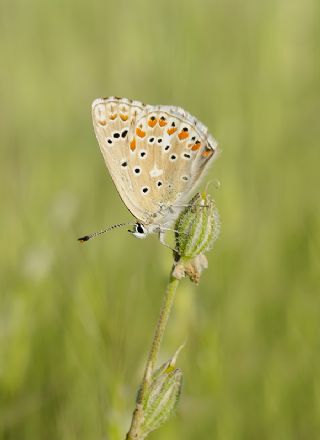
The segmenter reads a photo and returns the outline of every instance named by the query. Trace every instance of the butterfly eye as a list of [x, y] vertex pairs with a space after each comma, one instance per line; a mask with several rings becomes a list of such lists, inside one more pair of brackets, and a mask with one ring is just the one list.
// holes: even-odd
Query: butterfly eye
[[144, 238], [147, 236], [148, 232], [145, 226], [140, 223], [135, 223], [133, 231], [128, 230], [136, 237], [139, 238]]
[[145, 232], [145, 231], [141, 224], [138, 223], [136, 226], [136, 231], [140, 234], [146, 233]]

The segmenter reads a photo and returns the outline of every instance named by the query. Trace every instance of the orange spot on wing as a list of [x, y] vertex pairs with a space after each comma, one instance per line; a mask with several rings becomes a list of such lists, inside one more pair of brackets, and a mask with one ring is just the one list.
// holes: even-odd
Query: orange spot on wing
[[106, 124], [106, 120], [105, 119], [101, 119], [98, 121], [100, 125], [105, 126]]
[[127, 121], [128, 119], [128, 115], [120, 114], [120, 117], [122, 121]]
[[145, 132], [139, 128], [137, 128], [136, 131], [137, 136], [141, 137], [141, 138], [145, 137], [146, 133], [147, 132]]
[[166, 125], [167, 125], [167, 121], [160, 119], [159, 122], [159, 126], [162, 127]]
[[198, 150], [201, 146], [201, 145], [200, 141], [199, 143], [196, 142], [193, 146], [192, 144], [191, 150], [194, 151]]
[[179, 139], [182, 140], [188, 138], [189, 134], [189, 133], [185, 131], [181, 131], [178, 135]]
[[130, 148], [133, 152], [136, 148], [136, 142], [135, 137], [130, 143]]
[[116, 119], [118, 115], [116, 114], [111, 114], [109, 118], [112, 120], [115, 120]]
[[171, 129], [170, 127], [167, 131], [168, 134], [171, 135], [176, 132], [177, 128], [173, 127]]
[[202, 156], [206, 158], [207, 157], [211, 156], [213, 154], [213, 150], [208, 149], [202, 152]]
[[148, 124], [150, 127], [154, 127], [157, 123], [158, 121], [157, 119], [151, 120], [153, 119], [149, 119]]

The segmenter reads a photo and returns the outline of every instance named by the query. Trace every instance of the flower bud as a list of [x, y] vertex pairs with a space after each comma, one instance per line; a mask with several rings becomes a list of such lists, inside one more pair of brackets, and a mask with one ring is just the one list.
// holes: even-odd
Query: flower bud
[[177, 230], [176, 237], [176, 247], [178, 252], [181, 257], [192, 258], [209, 250], [218, 236], [220, 228], [219, 217], [213, 200], [209, 194], [205, 193], [197, 193], [192, 199], [189, 204], [180, 215], [176, 223], [175, 229]]
[[187, 274], [191, 280], [197, 283], [199, 281], [202, 270], [207, 267], [207, 261], [204, 253], [210, 250], [220, 231], [220, 225], [218, 213], [213, 200], [209, 194], [204, 193], [197, 193], [191, 200], [187, 207], [181, 213], [176, 222], [175, 228], [176, 232], [176, 243], [177, 259], [173, 274], [176, 278], [181, 279]]
[[174, 412], [180, 396], [182, 384], [182, 373], [179, 369], [175, 368], [175, 362], [181, 347], [173, 357], [158, 368], [152, 375], [150, 383], [145, 394], [142, 403], [141, 401], [144, 417], [143, 422], [140, 428], [140, 435], [144, 438], [152, 431], [161, 426]]

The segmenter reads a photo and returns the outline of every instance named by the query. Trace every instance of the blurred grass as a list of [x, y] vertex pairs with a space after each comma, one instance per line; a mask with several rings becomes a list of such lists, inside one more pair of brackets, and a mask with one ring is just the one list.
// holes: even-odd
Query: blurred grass
[[120, 230], [82, 247], [75, 241], [77, 236], [129, 218], [108, 176], [91, 127], [90, 104], [94, 98], [111, 95], [126, 96], [146, 102], [180, 105], [202, 120], [219, 141], [223, 152], [208, 176], [221, 182], [221, 190], [212, 189], [222, 218], [222, 234], [209, 258], [210, 267], [197, 290], [186, 281], [179, 292], [163, 350], [164, 360], [188, 337], [180, 362], [186, 380], [177, 417], [149, 438], [158, 439], [317, 439], [320, 431], [319, 276], [320, 271], [319, 146], [319, 65], [320, 11], [318, 0], [257, 2], [253, 1], [144, 2], [58, 1], [2, 1], [0, 7], [0, 81], [1, 203], [0, 412], [0, 439], [122, 439], [129, 424], [135, 394], [171, 262], [169, 253], [153, 237], [141, 243]]

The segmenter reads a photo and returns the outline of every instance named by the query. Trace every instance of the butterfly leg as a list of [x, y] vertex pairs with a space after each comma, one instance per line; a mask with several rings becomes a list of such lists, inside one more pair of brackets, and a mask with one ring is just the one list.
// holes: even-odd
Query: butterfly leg
[[162, 228], [160, 229], [159, 230], [159, 240], [161, 244], [173, 251], [175, 252], [177, 251], [165, 242], [165, 234], [168, 229], [169, 228]]
[[[164, 235], [166, 231], [171, 231], [178, 234], [180, 234], [182, 233], [178, 231], [178, 230], [170, 228], [161, 227], [162, 232], [163, 230], [163, 235]], [[188, 235], [187, 233], [183, 232], [183, 234]]]

